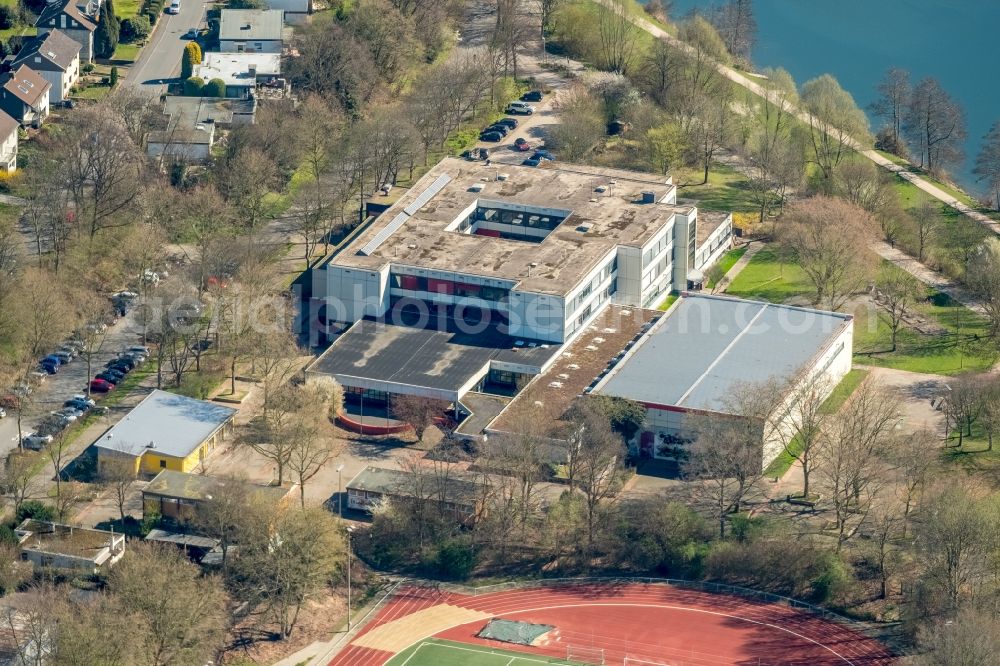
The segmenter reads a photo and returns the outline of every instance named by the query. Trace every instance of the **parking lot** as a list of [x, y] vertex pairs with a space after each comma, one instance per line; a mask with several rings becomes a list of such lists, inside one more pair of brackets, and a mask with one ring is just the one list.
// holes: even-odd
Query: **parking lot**
[[[89, 379], [86, 360], [80, 357], [61, 367], [56, 375], [48, 375], [44, 383], [36, 386], [22, 418], [22, 434], [26, 435], [33, 431], [38, 422], [52, 411], [61, 409], [65, 401], [75, 394], [85, 393]], [[141, 329], [136, 321], [134, 310], [109, 327], [99, 351], [93, 355], [92, 373], [100, 372], [107, 362], [119, 354], [125, 347], [136, 344], [139, 340], [138, 333]], [[8, 409], [8, 415], [0, 421], [0, 452], [4, 455], [18, 446], [16, 414]], [[95, 394], [95, 399], [99, 401], [101, 394]]]
[[[490, 163], [519, 164], [532, 155], [535, 150], [544, 147], [548, 128], [560, 121], [554, 103], [559, 93], [558, 90], [546, 93], [541, 102], [528, 102], [534, 109], [533, 115], [506, 115], [507, 118], [515, 118], [519, 125], [498, 142], [478, 141], [476, 148], [488, 148]], [[521, 151], [516, 148], [515, 141], [519, 138], [526, 138], [532, 150]]]

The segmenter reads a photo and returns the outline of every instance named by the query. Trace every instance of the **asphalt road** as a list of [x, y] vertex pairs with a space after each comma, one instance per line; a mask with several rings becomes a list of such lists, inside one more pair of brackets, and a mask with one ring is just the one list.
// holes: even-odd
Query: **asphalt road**
[[[74, 394], [85, 393], [87, 384], [90, 378], [87, 374], [87, 364], [84, 358], [78, 357], [66, 365], [61, 366], [57, 374], [48, 376], [43, 384], [36, 386], [23, 416], [21, 425], [22, 433], [26, 435], [32, 432], [40, 420], [51, 412], [62, 408], [64, 402]], [[92, 363], [92, 372], [96, 374], [104, 369], [105, 364], [127, 347], [141, 343], [137, 333], [142, 330], [135, 320], [135, 309], [109, 328], [99, 352], [95, 354]], [[0, 419], [0, 456], [4, 456], [11, 450], [17, 447], [18, 437], [16, 414], [9, 409], [7, 417]]]
[[207, 2], [200, 0], [182, 0], [180, 13], [176, 15], [163, 13], [158, 20], [153, 35], [140, 52], [139, 58], [130, 68], [124, 82], [128, 85], [139, 85], [148, 87], [155, 93], [164, 92], [167, 83], [179, 76], [183, 49], [189, 40], [182, 38], [192, 27], [204, 27]]

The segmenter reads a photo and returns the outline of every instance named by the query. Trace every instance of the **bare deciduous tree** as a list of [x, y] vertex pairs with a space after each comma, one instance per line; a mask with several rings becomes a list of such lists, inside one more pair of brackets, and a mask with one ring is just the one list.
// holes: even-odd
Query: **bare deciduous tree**
[[229, 578], [238, 597], [250, 603], [277, 625], [281, 638], [289, 637], [297, 624], [299, 614], [305, 603], [326, 588], [335, 572], [343, 565], [345, 550], [344, 538], [337, 519], [325, 509], [286, 510], [277, 518], [274, 531], [280, 538], [257, 541], [241, 545], [239, 556], [231, 566]]
[[85, 219], [91, 238], [103, 229], [125, 226], [133, 221], [126, 212], [140, 194], [142, 186], [143, 156], [129, 134], [124, 122], [103, 105], [83, 110], [59, 141], [62, 158], [60, 162], [63, 178], [74, 199], [78, 214]]
[[333, 379], [321, 378], [310, 382], [296, 389], [303, 395], [291, 434], [292, 445], [287, 464], [299, 486], [301, 507], [305, 508], [305, 484], [314, 477], [330, 459], [333, 454], [335, 443], [329, 417], [339, 411], [343, 398], [342, 389]]
[[227, 597], [217, 577], [204, 575], [195, 564], [188, 561], [178, 549], [171, 546], [163, 547], [138, 541], [130, 545], [124, 556], [109, 572], [108, 588], [125, 612], [135, 615], [145, 630], [140, 634], [144, 640], [137, 650], [151, 666], [179, 666], [208, 662], [223, 645], [227, 623]]
[[911, 514], [919, 502], [931, 472], [938, 459], [940, 451], [940, 439], [928, 430], [920, 430], [907, 437], [901, 437], [896, 441], [891, 454], [891, 461], [899, 477], [897, 493], [902, 504], [902, 536], [907, 537]]
[[449, 407], [448, 403], [443, 400], [407, 395], [392, 396], [391, 405], [391, 410], [395, 418], [411, 425], [418, 440], [423, 442], [423, 437], [427, 429], [434, 424], [437, 419], [442, 418]]
[[1000, 210], [1000, 121], [993, 124], [983, 139], [983, 145], [977, 155], [973, 172], [977, 176], [979, 181], [984, 182], [992, 193], [997, 209]]
[[610, 0], [599, 7], [598, 26], [602, 68], [617, 73], [626, 74], [631, 66], [636, 45], [636, 35], [638, 28], [633, 22], [628, 3], [623, 0]]
[[939, 489], [927, 499], [917, 517], [915, 531], [924, 568], [921, 582], [931, 589], [930, 608], [921, 609], [929, 616], [941, 611], [953, 613], [959, 609], [963, 601], [974, 596], [990, 577], [990, 553], [995, 551], [999, 515], [995, 501], [983, 498], [977, 490], [953, 483]]
[[786, 248], [806, 274], [815, 289], [814, 302], [836, 311], [855, 293], [863, 288], [874, 271], [875, 259], [866, 241], [872, 234], [874, 222], [867, 212], [844, 200], [823, 196], [816, 196], [799, 202], [787, 209], [777, 239]]
[[875, 283], [874, 302], [882, 313], [890, 329], [891, 345], [890, 351], [896, 351], [898, 335], [906, 317], [910, 314], [921, 293], [921, 285], [913, 276], [903, 270], [893, 265], [881, 268]]
[[780, 402], [783, 391], [781, 386], [773, 381], [737, 386], [725, 401], [727, 416], [700, 422], [697, 440], [691, 446], [689, 458], [683, 463], [682, 471], [686, 477], [695, 480], [694, 490], [710, 503], [718, 523], [720, 538], [725, 536], [727, 518], [730, 514], [739, 512], [746, 498], [763, 475], [763, 451], [765, 443], [781, 436], [780, 427], [773, 416]]
[[99, 477], [101, 482], [112, 494], [113, 499], [118, 509], [123, 530], [126, 516], [125, 510], [130, 488], [137, 478], [136, 465], [133, 456], [123, 451], [116, 455], [104, 457], [100, 462], [99, 471]]
[[5, 497], [10, 499], [15, 517], [18, 513], [23, 503], [32, 497], [37, 487], [36, 468], [40, 460], [39, 454], [26, 451], [15, 451], [9, 453], [6, 458], [0, 479], [0, 489]]
[[824, 431], [820, 451], [821, 464], [816, 469], [825, 487], [834, 516], [838, 550], [853, 536], [872, 508], [872, 503], [886, 481], [881, 456], [892, 449], [895, 426], [898, 420], [899, 403], [894, 391], [873, 380], [866, 380], [857, 390]]
[[925, 77], [913, 88], [904, 118], [903, 131], [920, 154], [920, 166], [925, 166], [930, 171], [937, 171], [961, 162], [964, 156], [963, 143], [966, 137], [965, 111], [943, 88], [935, 77]]
[[897, 149], [890, 151], [899, 154], [902, 147], [902, 131], [903, 119], [912, 94], [909, 73], [905, 70], [894, 67], [887, 70], [886, 74], [876, 87], [879, 97], [869, 105], [870, 111], [885, 122], [888, 128], [892, 145]]

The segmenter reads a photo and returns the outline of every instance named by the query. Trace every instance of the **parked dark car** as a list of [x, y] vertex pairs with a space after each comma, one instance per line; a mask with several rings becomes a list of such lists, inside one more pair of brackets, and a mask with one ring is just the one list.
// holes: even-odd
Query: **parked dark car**
[[116, 384], [120, 383], [124, 376], [123, 374], [112, 370], [105, 370], [105, 371], [96, 375], [96, 378], [105, 380], [112, 383]]
[[86, 400], [82, 400], [77, 398], [73, 398], [64, 402], [64, 407], [67, 407], [75, 409], [86, 412], [92, 408], [92, 405], [87, 402]]
[[530, 158], [523, 160], [522, 165], [532, 167], [538, 167], [541, 161], [536, 159]]
[[494, 125], [502, 125], [512, 129], [518, 128], [518, 120], [511, 118], [504, 118], [497, 121]]
[[96, 378], [90, 382], [90, 390], [93, 392], [107, 392], [112, 390], [115, 388], [115, 384], [104, 379]]
[[539, 149], [532, 155], [532, 159], [553, 161], [556, 159], [554, 155], [547, 150]]
[[495, 131], [486, 131], [481, 133], [479, 137], [480, 141], [493, 142], [500, 142], [505, 136], [499, 132]]
[[126, 356], [121, 356], [112, 360], [107, 363], [107, 367], [116, 366], [123, 366], [130, 370], [135, 369], [136, 363], [134, 359], [130, 357]]
[[42, 359], [40, 363], [50, 363], [56, 365], [61, 365], [64, 363], [62, 359], [54, 354], [50, 354]]
[[504, 125], [499, 124], [495, 124], [488, 127], [483, 130], [485, 132], [495, 131], [500, 133], [505, 136], [511, 132], [511, 128]]
[[23, 437], [22, 444], [27, 448], [31, 450], [40, 450], [53, 440], [52, 435], [35, 432]]
[[113, 362], [106, 367], [106, 371], [114, 372], [119, 374], [126, 375], [130, 372], [130, 368], [120, 364]]
[[532, 90], [527, 92], [521, 96], [520, 100], [526, 102], [537, 102], [541, 101], [543, 97], [543, 93], [538, 90]]
[[46, 374], [51, 375], [57, 374], [59, 369], [59, 364], [52, 362], [48, 361], [44, 361], [39, 364], [39, 366]]

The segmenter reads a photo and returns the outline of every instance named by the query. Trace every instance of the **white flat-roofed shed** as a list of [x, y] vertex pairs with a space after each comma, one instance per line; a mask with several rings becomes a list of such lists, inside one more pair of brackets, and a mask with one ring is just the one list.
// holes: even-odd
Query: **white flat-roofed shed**
[[[828, 394], [851, 369], [853, 324], [851, 315], [719, 296], [685, 294], [594, 387], [591, 392], [639, 401], [648, 408], [646, 424], [634, 443], [640, 454], [675, 461], [696, 438], [702, 418], [732, 417], [726, 400], [743, 387], [777, 382], [785, 394], [775, 413], [783, 416], [774, 420], [782, 425], [798, 417], [797, 396], [808, 382]], [[765, 467], [781, 452], [791, 429], [785, 425], [769, 428], [762, 444], [762, 463]]]
[[277, 53], [216, 53], [210, 52], [205, 54], [203, 62], [193, 68], [193, 76], [200, 77], [206, 82], [216, 79], [222, 80], [226, 86], [225, 98], [241, 98], [248, 97], [258, 84], [278, 77], [281, 73], [281, 55]]

